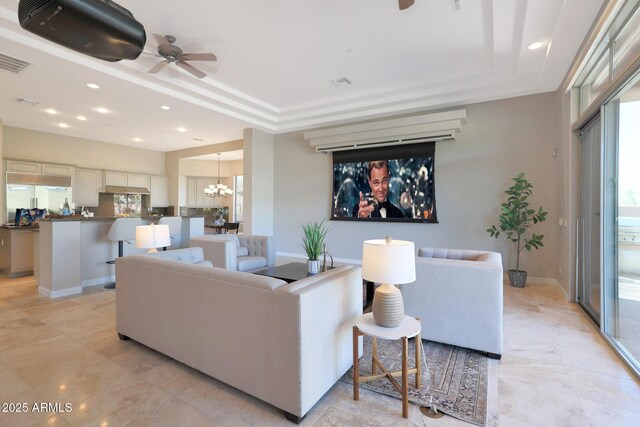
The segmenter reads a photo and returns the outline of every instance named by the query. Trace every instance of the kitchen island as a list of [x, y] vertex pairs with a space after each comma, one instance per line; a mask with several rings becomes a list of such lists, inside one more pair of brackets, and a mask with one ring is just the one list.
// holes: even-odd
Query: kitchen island
[[[107, 241], [107, 234], [116, 217], [106, 217], [86, 218], [79, 216], [56, 218], [40, 221], [39, 234], [35, 239], [35, 276], [40, 294], [54, 298], [80, 293], [83, 287], [112, 283], [115, 279], [115, 266], [106, 262], [115, 259], [118, 255], [117, 242]], [[182, 217], [181, 238], [182, 246], [188, 246], [191, 237], [204, 236], [204, 217]], [[124, 256], [147, 252], [143, 249], [136, 249], [134, 241], [124, 245]], [[143, 224], [157, 222], [158, 217], [143, 219]]]

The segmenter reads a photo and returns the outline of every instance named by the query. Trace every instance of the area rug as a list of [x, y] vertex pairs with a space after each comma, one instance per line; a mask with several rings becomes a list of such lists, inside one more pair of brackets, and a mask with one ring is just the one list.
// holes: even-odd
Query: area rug
[[[415, 375], [409, 375], [409, 401], [420, 406], [436, 405], [437, 410], [461, 420], [485, 427], [487, 420], [488, 361], [486, 356], [474, 351], [454, 346], [427, 341], [423, 341], [422, 388], [418, 390], [414, 388]], [[378, 356], [384, 366], [391, 371], [401, 370], [401, 341], [378, 340]], [[395, 389], [387, 378], [359, 384], [362, 388], [401, 399], [401, 395]], [[364, 353], [359, 362], [360, 375], [367, 375], [371, 373], [371, 337], [364, 335]], [[409, 340], [409, 368], [413, 367], [415, 358], [415, 340]], [[340, 380], [352, 384], [353, 380], [353, 367]]]

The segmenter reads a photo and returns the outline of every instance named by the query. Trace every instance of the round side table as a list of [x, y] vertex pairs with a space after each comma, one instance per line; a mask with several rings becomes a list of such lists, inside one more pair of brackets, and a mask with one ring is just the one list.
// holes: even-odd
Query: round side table
[[[420, 362], [421, 340], [421, 325], [418, 319], [406, 315], [399, 327], [389, 328], [377, 325], [371, 312], [358, 317], [353, 328], [353, 374], [354, 400], [359, 400], [359, 386], [361, 382], [372, 381], [386, 376], [402, 397], [402, 414], [404, 418], [408, 418], [408, 374], [415, 374], [415, 382], [416, 388], [421, 388], [421, 366]], [[378, 359], [377, 350], [377, 339], [394, 340], [402, 340], [402, 367], [400, 371], [389, 372]], [[372, 336], [372, 375], [360, 376], [358, 359], [359, 347], [359, 342], [358, 338], [363, 335]], [[415, 357], [415, 368], [408, 369], [408, 339], [416, 336]], [[402, 386], [396, 381], [395, 376], [401, 376]], [[381, 372], [377, 372], [378, 367]]]

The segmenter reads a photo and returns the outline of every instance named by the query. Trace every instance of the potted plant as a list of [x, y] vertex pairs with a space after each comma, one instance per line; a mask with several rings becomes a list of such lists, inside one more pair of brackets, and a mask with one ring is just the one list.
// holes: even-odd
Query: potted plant
[[325, 238], [329, 230], [324, 224], [324, 220], [320, 221], [321, 222], [310, 221], [303, 225], [302, 228], [303, 232], [302, 245], [308, 257], [308, 261], [309, 273], [314, 274], [320, 272], [319, 258], [323, 250]]
[[533, 185], [525, 177], [523, 172], [511, 180], [515, 183], [504, 192], [508, 195], [507, 201], [501, 204], [500, 222], [499, 229], [494, 225], [487, 229], [491, 237], [498, 238], [503, 231], [507, 240], [512, 242], [516, 249], [516, 270], [507, 270], [511, 286], [525, 287], [527, 272], [519, 269], [520, 254], [524, 248], [529, 251], [543, 246], [542, 240], [544, 236], [533, 233], [528, 237], [529, 228], [533, 225], [546, 220], [547, 212], [541, 207], [537, 210], [530, 207], [528, 199], [532, 194]]

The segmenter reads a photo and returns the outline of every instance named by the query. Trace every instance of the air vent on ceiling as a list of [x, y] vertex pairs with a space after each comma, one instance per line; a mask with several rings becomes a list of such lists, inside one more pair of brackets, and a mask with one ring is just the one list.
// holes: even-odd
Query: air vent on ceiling
[[16, 102], [23, 104], [26, 104], [32, 106], [38, 105], [39, 103], [39, 101], [37, 101], [25, 98], [18, 98], [17, 97]]
[[338, 87], [342, 86], [351, 85], [353, 82], [350, 78], [345, 76], [337, 79], [330, 80], [330, 82], [333, 86]]
[[7, 55], [0, 54], [0, 69], [1, 69], [15, 73], [19, 73], [32, 64]]

